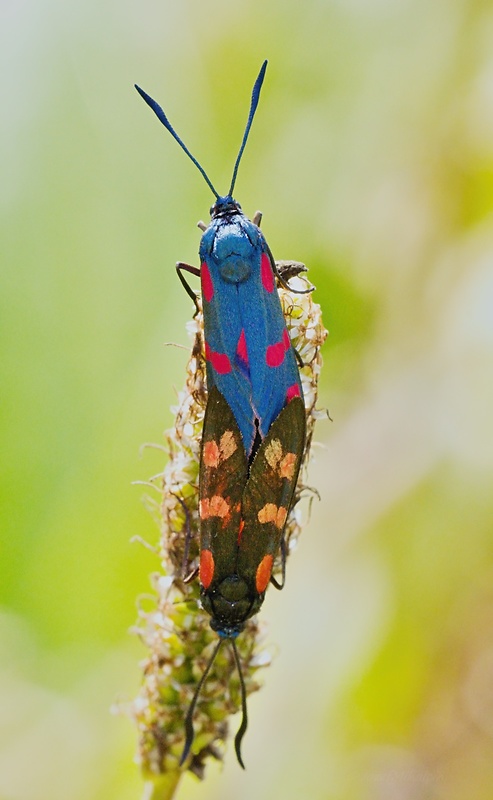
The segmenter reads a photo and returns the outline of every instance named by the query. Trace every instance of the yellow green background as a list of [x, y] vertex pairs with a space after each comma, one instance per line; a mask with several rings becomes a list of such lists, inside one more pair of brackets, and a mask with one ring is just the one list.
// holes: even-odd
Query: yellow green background
[[225, 769], [211, 768], [205, 784], [185, 777], [178, 798], [321, 800], [492, 800], [493, 784], [493, 7], [480, 0], [209, 1], [5, 2], [0, 27], [1, 131], [0, 163], [2, 387], [1, 391], [0, 800], [132, 800], [142, 793], [139, 773], [132, 761], [136, 733], [128, 719], [109, 715], [111, 704], [135, 696], [144, 649], [127, 633], [156, 562], [131, 536], [156, 540], [157, 528], [141, 502], [144, 489], [129, 485], [162, 470], [162, 453], [138, 450], [143, 442], [160, 442], [184, 374], [186, 352], [163, 343], [189, 344], [184, 328], [192, 308], [173, 271], [177, 259], [195, 263], [200, 233], [194, 223], [207, 217], [212, 198], [205, 182], [131, 87], [136, 81], [158, 99], [220, 191], [226, 191], [245, 122], [252, 84], [264, 57], [270, 58], [266, 82], [235, 192], [250, 217], [258, 207], [274, 257], [306, 262], [329, 330], [320, 400], [334, 420], [319, 423], [311, 481], [321, 494], [289, 568], [286, 591], [270, 594], [262, 612], [277, 656], [261, 692], [251, 698], [244, 774], [228, 748]]

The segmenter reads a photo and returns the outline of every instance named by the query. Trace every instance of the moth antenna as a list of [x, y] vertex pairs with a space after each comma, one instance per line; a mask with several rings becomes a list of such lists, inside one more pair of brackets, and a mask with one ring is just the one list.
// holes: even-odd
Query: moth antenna
[[216, 198], [219, 199], [219, 195], [203, 168], [197, 160], [191, 153], [184, 143], [174, 130], [161, 106], [155, 101], [143, 90], [135, 83], [135, 88], [144, 100], [154, 112], [160, 121], [171, 134], [185, 152], [196, 166], [204, 178]]
[[232, 196], [237, 175], [239, 164], [243, 154], [256, 110], [258, 105], [260, 93], [264, 79], [268, 61], [266, 59], [263, 63], [253, 88], [252, 93], [250, 110], [243, 138], [237, 158], [235, 163], [231, 185], [229, 192], [229, 196]]
[[219, 639], [217, 644], [207, 666], [197, 687], [194, 694], [185, 719], [185, 728], [186, 738], [184, 748], [180, 759], [179, 766], [182, 767], [188, 756], [194, 739], [193, 718], [194, 713], [198, 698], [216, 657], [223, 643], [224, 639]]
[[231, 643], [237, 668], [239, 674], [241, 691], [242, 713], [242, 721], [235, 738], [235, 749], [238, 761], [241, 767], [245, 769], [241, 754], [241, 743], [244, 735], [247, 729], [248, 721], [246, 694], [246, 690], [238, 652], [234, 639], [232, 639]]

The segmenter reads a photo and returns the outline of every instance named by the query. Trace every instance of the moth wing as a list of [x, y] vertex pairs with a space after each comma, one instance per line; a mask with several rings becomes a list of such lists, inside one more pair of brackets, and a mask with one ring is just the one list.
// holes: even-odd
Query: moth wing
[[296, 357], [290, 340], [276, 284], [276, 280], [272, 264], [273, 260], [265, 240], [262, 240], [263, 250], [257, 254], [254, 273], [254, 290], [246, 285], [238, 285], [239, 303], [248, 355], [251, 366], [250, 374], [252, 398], [251, 402], [258, 418], [261, 437], [267, 437], [271, 426], [288, 401], [288, 391], [297, 386], [298, 394], [302, 395], [301, 385]]
[[206, 345], [207, 380], [209, 390], [215, 385], [229, 404], [244, 438], [245, 447], [250, 449], [253, 443], [255, 434], [255, 416], [251, 401], [251, 385], [249, 371], [241, 368], [237, 353], [242, 331], [242, 324], [237, 285], [226, 281], [222, 278], [216, 264], [208, 255], [203, 255], [201, 266], [201, 272], [205, 339]]
[[215, 386], [209, 392], [204, 421], [201, 451], [199, 481], [201, 551], [208, 550], [212, 553], [214, 565], [214, 581], [218, 581], [234, 572], [235, 568], [241, 517], [241, 501], [248, 475], [247, 459], [240, 431], [230, 407], [223, 396]]
[[[306, 416], [303, 400], [299, 397], [294, 397], [283, 409], [271, 426], [267, 435], [262, 442], [251, 466], [250, 475], [243, 493], [242, 512], [244, 525], [241, 537], [238, 558], [238, 572], [256, 581], [257, 591], [264, 591], [271, 573], [265, 564], [269, 564], [269, 559], [264, 560], [266, 556], [271, 557], [270, 566], [279, 548], [288, 514], [292, 504], [304, 449], [306, 430]], [[264, 561], [264, 576], [259, 577], [259, 571]]]

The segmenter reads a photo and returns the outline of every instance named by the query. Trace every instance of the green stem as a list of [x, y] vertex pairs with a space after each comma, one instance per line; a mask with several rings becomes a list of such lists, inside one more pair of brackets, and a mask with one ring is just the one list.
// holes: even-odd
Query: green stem
[[183, 772], [181, 770], [177, 770], [169, 773], [157, 775], [151, 779], [146, 779], [144, 786], [144, 792], [142, 800], [171, 800], [174, 796]]

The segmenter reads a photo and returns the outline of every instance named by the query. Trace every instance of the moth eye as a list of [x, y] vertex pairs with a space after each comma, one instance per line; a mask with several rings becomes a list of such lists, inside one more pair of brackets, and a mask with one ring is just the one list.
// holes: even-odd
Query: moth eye
[[215, 206], [211, 206], [209, 212], [212, 217], [214, 210]]

